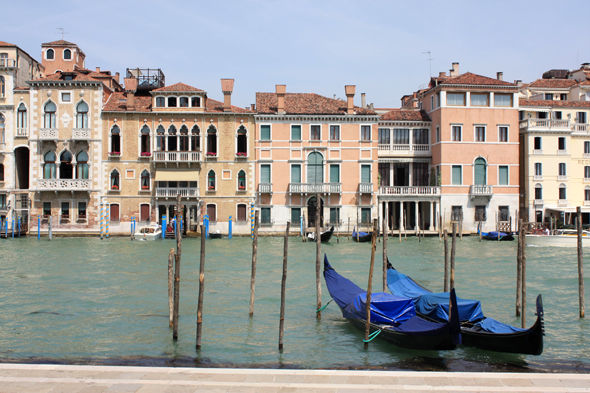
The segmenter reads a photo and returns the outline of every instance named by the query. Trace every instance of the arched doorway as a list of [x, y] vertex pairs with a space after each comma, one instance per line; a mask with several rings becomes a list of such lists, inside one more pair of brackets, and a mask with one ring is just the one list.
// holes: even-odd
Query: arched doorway
[[[316, 227], [316, 217], [317, 199], [315, 195], [308, 199], [307, 205], [308, 219], [307, 218], [308, 227]], [[324, 219], [324, 215], [323, 213], [324, 209], [324, 202], [322, 198], [320, 198], [320, 227], [323, 227]]]
[[29, 147], [17, 147], [15, 150], [15, 182], [16, 180], [15, 188], [24, 190], [29, 189]]
[[474, 165], [474, 185], [485, 185], [487, 184], [486, 173], [486, 161], [482, 158], [480, 157], [475, 160]]

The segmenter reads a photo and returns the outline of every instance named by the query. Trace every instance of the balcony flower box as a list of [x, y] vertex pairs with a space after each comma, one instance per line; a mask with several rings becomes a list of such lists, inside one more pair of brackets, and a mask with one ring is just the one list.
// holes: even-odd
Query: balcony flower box
[[214, 158], [217, 157], [217, 153], [215, 152], [207, 152], [206, 155], [206, 157], [210, 157]]
[[245, 190], [245, 186], [240, 186], [239, 185], [238, 190], [243, 191]]
[[116, 185], [112, 185], [111, 188], [111, 190], [115, 191], [119, 191], [119, 187]]
[[236, 155], [236, 157], [241, 158], [245, 158], [247, 157], [247, 153], [245, 152], [237, 152]]
[[215, 190], [215, 186], [208, 186], [208, 190], [210, 191], [214, 191]]
[[143, 157], [151, 157], [152, 153], [151, 155], [151, 152], [141, 152], [140, 156]]
[[141, 190], [146, 191], [150, 190], [149, 189], [149, 186], [143, 186], [142, 185]]
[[121, 156], [121, 152], [109, 152], [109, 156], [114, 157], [119, 157]]

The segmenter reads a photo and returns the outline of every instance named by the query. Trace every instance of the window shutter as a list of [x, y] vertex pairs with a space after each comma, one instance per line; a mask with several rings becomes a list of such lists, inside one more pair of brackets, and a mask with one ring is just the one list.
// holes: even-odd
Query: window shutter
[[294, 183], [301, 183], [301, 166], [299, 165], [292, 165], [291, 168], [291, 182]]
[[150, 206], [146, 204], [142, 204], [140, 208], [140, 221], [149, 221], [150, 211]]
[[270, 140], [270, 125], [261, 125], [261, 140]]
[[361, 168], [361, 183], [371, 183], [371, 170], [370, 165], [362, 165]]
[[295, 125], [291, 126], [291, 140], [301, 140], [301, 126], [299, 125]]
[[216, 206], [213, 204], [208, 204], [207, 207], [207, 214], [209, 217], [209, 221], [212, 222], [216, 222]]
[[486, 167], [485, 162], [483, 159], [479, 158], [475, 160], [474, 177], [474, 185], [486, 185]]
[[462, 167], [460, 166], [453, 166], [452, 169], [452, 184], [455, 185], [461, 185], [462, 183]]
[[339, 165], [335, 164], [331, 165], [330, 166], [330, 182], [333, 183], [338, 183], [340, 182], [339, 173]]
[[119, 221], [119, 205], [117, 204], [111, 204], [110, 207], [110, 221]]
[[266, 164], [262, 165], [261, 166], [261, 183], [271, 183], [270, 178], [270, 165]]
[[307, 183], [323, 183], [323, 158], [321, 154], [316, 152], [312, 152], [308, 157], [307, 176]]
[[507, 185], [509, 184], [508, 179], [508, 167], [506, 166], [500, 166], [499, 169], [499, 184], [502, 185]]
[[291, 211], [291, 222], [292, 226], [299, 225], [300, 225], [301, 209], [299, 208], [292, 208]]
[[243, 205], [238, 205], [238, 221], [242, 222], [246, 221], [246, 205], [241, 204]]

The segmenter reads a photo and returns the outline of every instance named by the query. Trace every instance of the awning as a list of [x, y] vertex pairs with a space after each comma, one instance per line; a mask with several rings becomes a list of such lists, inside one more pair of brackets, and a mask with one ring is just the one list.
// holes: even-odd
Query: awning
[[[550, 210], [559, 212], [572, 213], [576, 213], [576, 207], [552, 207], [544, 206], [545, 210]], [[581, 211], [586, 213], [590, 212], [590, 207], [581, 207]]]
[[199, 181], [199, 175], [200, 171], [192, 170], [163, 170], [157, 169], [155, 176], [155, 181]]

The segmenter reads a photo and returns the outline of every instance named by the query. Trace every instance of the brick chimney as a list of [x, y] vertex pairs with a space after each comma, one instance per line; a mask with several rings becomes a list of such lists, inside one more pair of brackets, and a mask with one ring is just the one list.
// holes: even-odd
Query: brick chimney
[[502, 81], [503, 79], [503, 72], [497, 72], [497, 80], [498, 80]]
[[117, 72], [115, 74], [115, 79], [117, 82], [118, 84], [120, 80], [120, 74], [121, 73]]
[[446, 72], [439, 72], [439, 77], [445, 77], [446, 76]]
[[224, 112], [231, 112], [231, 95], [233, 91], [234, 81], [234, 79], [221, 79], [222, 93], [223, 91], [224, 97], [224, 103], [223, 108]]
[[124, 78], [124, 87], [127, 94], [127, 100], [126, 107], [127, 105], [127, 110], [134, 111], [135, 109], [135, 93], [137, 89], [138, 81], [136, 78]]
[[459, 63], [457, 62], [453, 62], [452, 64], [452, 68], [450, 71], [450, 76], [452, 77], [459, 76]]
[[100, 71], [100, 67], [96, 67], [96, 68], [95, 72], [98, 73], [102, 72]]
[[347, 97], [347, 113], [350, 114], [354, 114], [354, 98], [356, 87], [355, 85], [345, 85], [345, 93]]
[[277, 105], [277, 110], [278, 114], [285, 114], [285, 100], [284, 102], [286, 91], [286, 85], [276, 85]]

